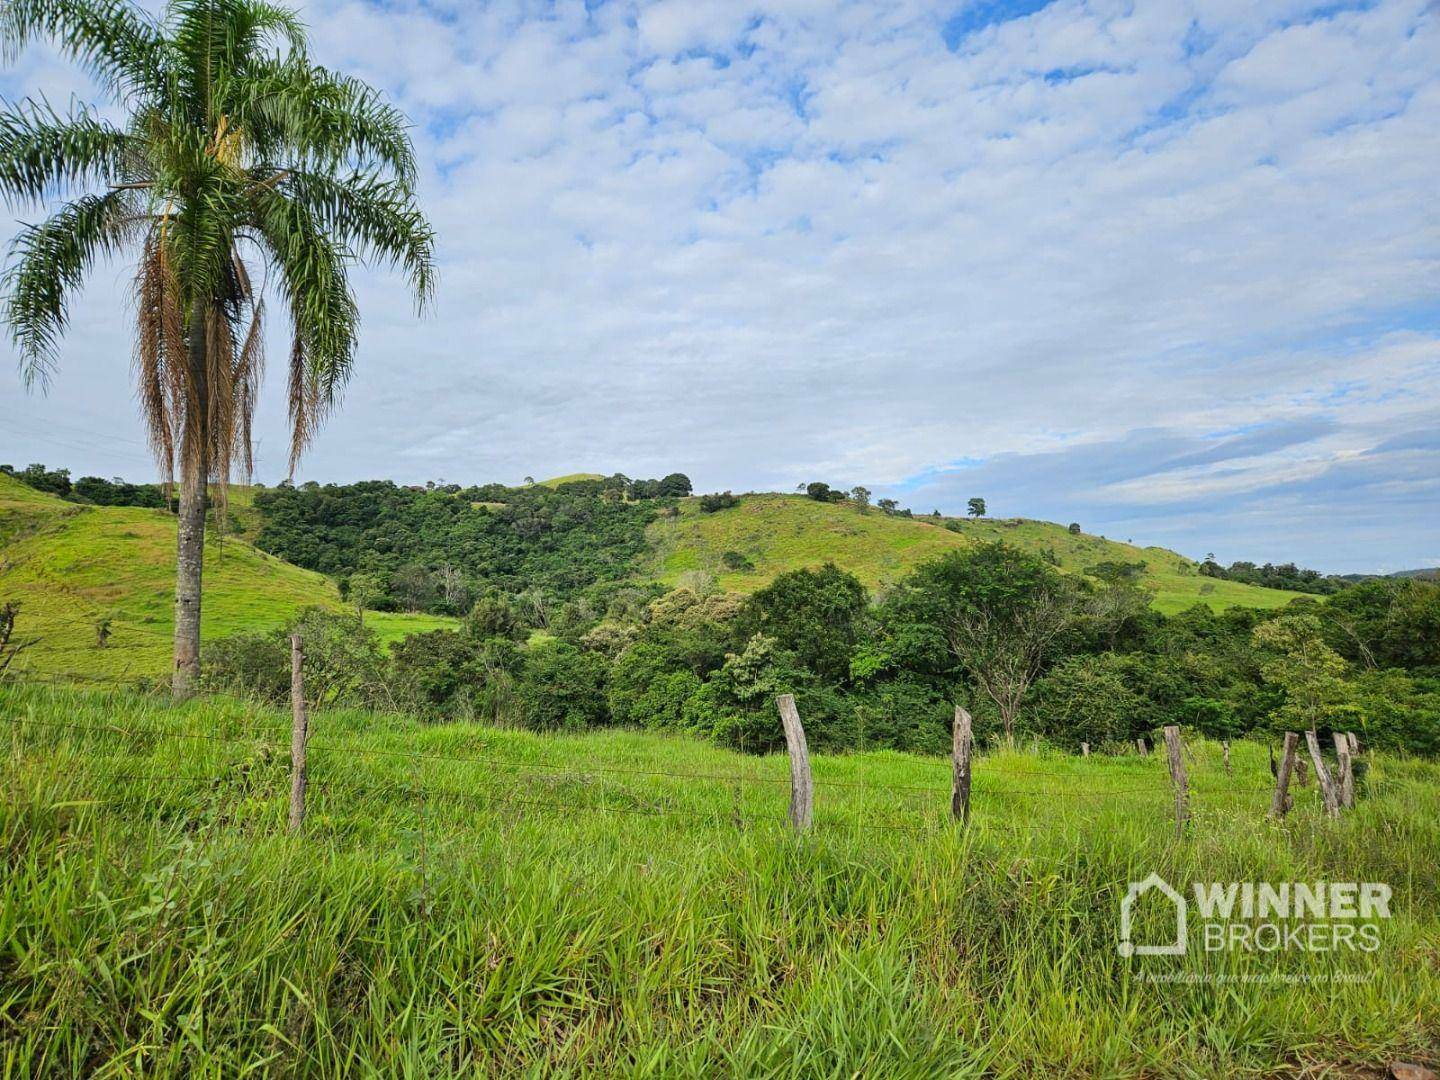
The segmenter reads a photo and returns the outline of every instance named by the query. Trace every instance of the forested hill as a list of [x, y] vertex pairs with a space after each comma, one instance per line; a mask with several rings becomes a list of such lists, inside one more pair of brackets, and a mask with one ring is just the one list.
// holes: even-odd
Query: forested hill
[[254, 503], [264, 520], [256, 540], [261, 548], [298, 565], [338, 577], [347, 588], [362, 579], [377, 606], [465, 614], [481, 592], [491, 588], [514, 594], [528, 591], [566, 599], [592, 586], [629, 577], [646, 548], [645, 529], [668, 497], [646, 490], [642, 499], [625, 499], [596, 481], [582, 480], [560, 486], [410, 488], [379, 480], [347, 485], [282, 486], [256, 493]]

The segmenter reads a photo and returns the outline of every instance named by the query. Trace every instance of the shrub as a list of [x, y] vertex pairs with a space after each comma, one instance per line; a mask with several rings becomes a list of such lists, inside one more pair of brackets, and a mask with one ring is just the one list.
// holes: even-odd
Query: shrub
[[316, 706], [388, 704], [386, 661], [371, 630], [363, 626], [356, 615], [312, 608], [305, 610], [288, 628], [263, 634], [243, 634], [220, 639], [207, 646], [202, 681], [207, 688], [278, 703], [289, 699], [291, 654], [290, 633], [297, 631], [302, 635], [306, 699]]
[[754, 569], [754, 563], [740, 551], [728, 550], [721, 554], [721, 563], [726, 569], [737, 572], [750, 571]]
[[712, 513], [734, 507], [740, 504], [740, 498], [727, 491], [720, 493], [713, 493], [702, 496], [700, 500], [700, 508], [702, 512]]
[[605, 725], [610, 719], [605, 694], [607, 667], [604, 657], [581, 650], [564, 642], [554, 641], [530, 647], [525, 653], [519, 679], [514, 688], [515, 718], [524, 726], [538, 730], [562, 730], [577, 731]]
[[1120, 673], [1104, 657], [1078, 656], [1066, 659], [1035, 684], [1033, 691], [1032, 723], [1036, 731], [1062, 745], [1077, 746], [1083, 741], [1096, 745], [1128, 738], [1143, 714], [1143, 702], [1139, 695], [1129, 688]]
[[640, 725], [651, 728], [677, 728], [682, 725], [685, 703], [701, 686], [700, 679], [685, 667], [684, 661], [671, 650], [661, 645], [641, 641], [627, 648], [616, 660], [610, 671], [607, 698], [612, 718], [616, 723]]

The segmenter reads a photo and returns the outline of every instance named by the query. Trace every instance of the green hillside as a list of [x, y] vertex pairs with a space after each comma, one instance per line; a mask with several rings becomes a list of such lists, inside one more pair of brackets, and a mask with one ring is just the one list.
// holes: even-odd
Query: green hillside
[[[713, 513], [702, 513], [698, 499], [683, 500], [678, 517], [659, 518], [647, 531], [654, 553], [646, 572], [666, 584], [677, 585], [689, 571], [709, 573], [723, 589], [746, 592], [760, 588], [779, 573], [831, 561], [872, 588], [899, 580], [919, 563], [945, 551], [976, 541], [1000, 540], [1036, 553], [1053, 552], [1065, 571], [1081, 572], [1102, 562], [1145, 562], [1141, 585], [1153, 594], [1155, 608], [1169, 614], [1201, 602], [1217, 609], [1240, 605], [1276, 609], [1297, 598], [1296, 593], [1251, 586], [1199, 575], [1195, 563], [1166, 548], [1135, 546], [1086, 534], [1073, 535], [1059, 524], [1022, 519], [958, 520], [892, 516], [875, 509], [862, 510], [851, 503], [822, 503], [800, 495], [765, 493], [744, 496], [739, 506]], [[754, 569], [728, 570], [722, 557], [732, 551], [747, 558]], [[961, 532], [946, 528], [946, 520], [957, 520]]]
[[598, 473], [580, 472], [555, 477], [538, 482], [538, 486], [555, 489], [564, 484], [585, 481], [605, 479], [604, 475]]
[[[16, 661], [16, 668], [32, 673], [119, 677], [158, 676], [168, 672], [173, 624], [175, 518], [156, 510], [75, 505], [31, 489], [0, 474], [0, 541], [5, 545], [0, 564], [0, 599], [21, 604], [16, 637], [41, 639]], [[208, 638], [274, 628], [300, 609], [315, 605], [337, 608], [342, 604], [335, 584], [327, 578], [269, 556], [239, 537], [218, 538], [213, 532], [207, 546], [202, 633]], [[377, 613], [366, 616], [383, 640], [394, 640], [408, 633], [454, 624], [442, 617]], [[105, 648], [97, 647], [97, 626], [108, 617], [111, 635]], [[242, 492], [236, 509], [246, 503]]]

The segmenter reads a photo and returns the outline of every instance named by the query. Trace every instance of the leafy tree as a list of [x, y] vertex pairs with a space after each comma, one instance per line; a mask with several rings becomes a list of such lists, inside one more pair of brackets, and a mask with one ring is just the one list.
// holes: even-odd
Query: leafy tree
[[1352, 585], [1317, 608], [1317, 615], [1323, 622], [1327, 643], [1348, 659], [1366, 668], [1385, 667], [1419, 668], [1440, 667], [1440, 584], [1414, 579], [1379, 579]]
[[207, 480], [214, 477], [221, 512], [232, 464], [249, 471], [251, 422], [262, 369], [263, 301], [255, 282], [273, 281], [292, 322], [290, 369], [291, 469], [351, 374], [359, 312], [347, 278], [355, 255], [399, 266], [422, 301], [432, 288], [432, 233], [414, 203], [415, 163], [403, 117], [368, 87], [309, 62], [303, 26], [290, 10], [261, 0], [172, 0], [160, 21], [126, 0], [16, 0], [0, 10], [0, 39], [12, 53], [34, 41], [48, 41], [94, 76], [129, 118], [122, 128], [81, 103], [62, 116], [42, 99], [0, 107], [0, 190], [13, 201], [37, 205], [74, 196], [42, 223], [22, 228], [5, 281], [5, 314], [27, 384], [46, 383], [68, 323], [70, 298], [94, 264], [127, 249], [137, 251], [137, 387], [152, 445], [167, 475], [178, 460], [181, 474], [173, 684], [179, 695], [193, 690], [199, 673], [201, 583]]
[[790, 653], [809, 670], [833, 683], [843, 683], [849, 676], [851, 657], [863, 631], [869, 597], [863, 585], [853, 576], [829, 563], [818, 569], [802, 569], [783, 573], [751, 596], [739, 621], [740, 632], [748, 636], [762, 634]]
[[805, 487], [805, 493], [810, 499], [821, 502], [827, 502], [832, 500], [833, 493], [831, 488], [827, 483], [817, 481], [808, 483]]
[[363, 627], [363, 617], [366, 609], [373, 609], [374, 605], [388, 593], [388, 582], [381, 574], [360, 572], [351, 575], [346, 579], [347, 587], [344, 591], [345, 597], [354, 605], [359, 622]]
[[1033, 713], [1036, 731], [1063, 744], [1077, 749], [1082, 741], [1097, 744], [1127, 739], [1136, 722], [1143, 714], [1143, 700], [1128, 684], [1122, 672], [1112, 662], [1112, 653], [1101, 656], [1073, 656], [1062, 661], [1035, 684]]
[[1321, 622], [1313, 615], [1286, 615], [1258, 625], [1253, 632], [1254, 644], [1271, 657], [1261, 667], [1264, 679], [1285, 691], [1285, 701], [1278, 714], [1285, 724], [1315, 731], [1328, 723], [1332, 715], [1352, 697], [1345, 680], [1346, 662], [1324, 640]]
[[973, 517], [979, 518], [985, 516], [987, 511], [985, 499], [980, 497], [973, 497], [968, 500], [968, 514]]
[[1075, 624], [1077, 608], [1073, 591], [1051, 568], [1037, 558], [1002, 543], [989, 543], [945, 554], [921, 566], [906, 580], [904, 604], [914, 616], [939, 627], [954, 657], [997, 708], [1006, 739], [1012, 743], [1021, 703], [1030, 687], [1056, 651], [1060, 637]]
[[[784, 744], [783, 731], [775, 705], [775, 697], [782, 693], [796, 693], [809, 684], [809, 678], [792, 656], [772, 639], [756, 633], [746, 644], [744, 649], [727, 657], [723, 666], [688, 700], [684, 712], [684, 726], [723, 745], [754, 753], [772, 752]], [[806, 714], [807, 736], [818, 729], [810, 715]]]
[[604, 725], [610, 718], [604, 691], [607, 669], [605, 660], [596, 654], [583, 651], [563, 642], [549, 642], [525, 650], [520, 678], [514, 689], [517, 717], [524, 726], [538, 730], [563, 730], [576, 731]]
[[658, 493], [660, 497], [672, 497], [681, 498], [690, 496], [693, 491], [691, 481], [687, 475], [678, 472], [669, 474], [660, 480], [658, 486]]
[[896, 500], [891, 498], [883, 498], [876, 501], [876, 505], [879, 509], [888, 514], [894, 513], [898, 509], [898, 504]]
[[479, 639], [498, 637], [514, 640], [522, 639], [527, 632], [520, 614], [513, 603], [506, 597], [498, 593], [490, 593], [477, 600], [464, 621], [465, 631], [474, 638]]
[[1068, 532], [1072, 535], [1081, 535], [1082, 531], [1080, 524], [1077, 522], [1071, 522], [1068, 527]]
[[871, 498], [871, 490], [862, 486], [856, 486], [850, 490], [850, 499], [859, 507], [863, 509], [868, 508]]
[[622, 724], [636, 724], [655, 729], [676, 729], [682, 726], [685, 704], [701, 685], [700, 679], [686, 667], [682, 658], [672, 649], [660, 644], [642, 641], [627, 648], [618, 656], [610, 671], [607, 698], [614, 722]]

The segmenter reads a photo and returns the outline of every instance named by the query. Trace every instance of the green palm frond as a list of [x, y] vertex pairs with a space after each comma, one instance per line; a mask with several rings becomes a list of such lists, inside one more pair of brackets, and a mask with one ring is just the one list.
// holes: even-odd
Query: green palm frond
[[102, 196], [86, 195], [66, 205], [41, 224], [25, 226], [12, 243], [10, 261], [4, 274], [5, 317], [20, 358], [25, 384], [46, 384], [57, 357], [58, 342], [69, 321], [69, 298], [80, 288], [89, 269], [100, 259], [118, 253], [138, 232], [131, 191], [121, 189]]
[[403, 182], [356, 174], [343, 178], [304, 170], [290, 170], [278, 183], [294, 202], [304, 207], [319, 229], [351, 248], [363, 260], [383, 263], [402, 270], [415, 287], [417, 299], [422, 305], [432, 296], [435, 275], [433, 230], [414, 202], [412, 193]]
[[129, 136], [97, 118], [93, 111], [77, 103], [66, 118], [55, 112], [47, 102], [24, 101], [9, 107], [0, 107], [0, 192], [11, 202], [38, 203], [80, 186], [115, 183], [124, 174]]
[[229, 113], [254, 136], [257, 155], [269, 161], [291, 155], [297, 166], [325, 170], [346, 169], [379, 169], [389, 172], [408, 187], [413, 187], [417, 172], [406, 118], [377, 91], [359, 81], [312, 64], [301, 54], [257, 65], [256, 69], [219, 87]]
[[129, 0], [6, 0], [0, 7], [0, 42], [5, 60], [11, 63], [23, 48], [36, 41], [48, 41], [119, 99], [135, 93], [152, 94], [160, 91], [168, 67], [166, 43], [155, 21]]

